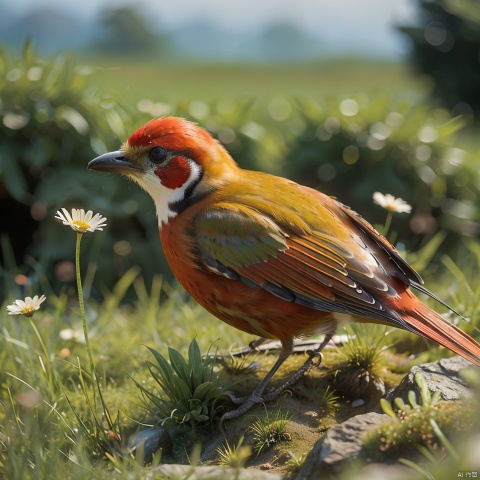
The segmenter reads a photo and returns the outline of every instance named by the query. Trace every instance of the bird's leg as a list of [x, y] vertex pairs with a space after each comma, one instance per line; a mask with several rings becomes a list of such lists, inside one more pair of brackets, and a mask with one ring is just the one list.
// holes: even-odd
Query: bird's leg
[[[242, 361], [242, 365], [245, 363], [246, 359], [250, 356], [252, 352], [258, 352], [258, 347], [271, 339], [260, 337], [254, 340], [253, 340], [248, 344], [249, 350], [244, 357]], [[243, 404], [246, 401], [248, 397], [239, 397], [229, 392], [227, 395], [231, 402], [237, 405]]]
[[[315, 350], [307, 352], [309, 357], [305, 363], [282, 385], [266, 395], [262, 395], [266, 386], [278, 369], [290, 355], [293, 349], [293, 343], [283, 344], [279, 357], [273, 367], [251, 395], [241, 406], [236, 409], [226, 413], [222, 417], [220, 422], [222, 426], [226, 420], [237, 418], [245, 413], [256, 404], [270, 401], [276, 398], [284, 391], [295, 383], [313, 366], [318, 366], [321, 361], [321, 352], [325, 346], [329, 343], [333, 336], [333, 333], [326, 335], [324, 340]], [[313, 360], [318, 357], [317, 363]]]
[[287, 343], [283, 343], [278, 359], [264, 378], [248, 398], [236, 409], [224, 414], [221, 419], [220, 424], [223, 425], [224, 421], [238, 417], [242, 415], [255, 405], [264, 401], [262, 394], [270, 380], [279, 368], [290, 355], [293, 350], [293, 342], [291, 341]]
[[[298, 381], [312, 366], [316, 367], [320, 364], [322, 360], [322, 356], [321, 352], [325, 346], [329, 343], [333, 336], [333, 334], [327, 334], [324, 340], [315, 350], [311, 350], [307, 351], [309, 357], [301, 367], [282, 385], [273, 391], [263, 396], [263, 401], [266, 402], [274, 399], [278, 396], [284, 391]], [[319, 358], [315, 363], [314, 358]]]

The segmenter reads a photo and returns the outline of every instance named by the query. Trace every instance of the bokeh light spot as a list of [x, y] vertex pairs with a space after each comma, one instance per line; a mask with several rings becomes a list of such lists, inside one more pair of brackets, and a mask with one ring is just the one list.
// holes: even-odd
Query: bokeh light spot
[[429, 143], [434, 142], [438, 137], [438, 133], [437, 131], [434, 127], [428, 126], [422, 128], [418, 134], [419, 140], [425, 143]]
[[203, 118], [207, 116], [210, 112], [210, 107], [204, 102], [197, 100], [190, 102], [189, 109], [189, 114], [195, 118]]
[[236, 137], [235, 131], [232, 128], [228, 127], [222, 127], [219, 131], [217, 136], [218, 136], [219, 141], [223, 144], [227, 145], [232, 143], [235, 141]]
[[338, 132], [340, 130], [341, 124], [339, 119], [335, 117], [328, 117], [325, 121], [323, 126], [326, 131], [331, 134]]
[[353, 99], [346, 99], [341, 102], [339, 106], [340, 111], [343, 115], [348, 116], [355, 116], [359, 111], [359, 106], [357, 102]]
[[33, 66], [35, 67], [32, 67], [28, 70], [27, 75], [28, 80], [33, 81], [39, 81], [41, 78], [43, 74], [43, 69], [37, 66]]
[[433, 46], [440, 46], [446, 41], [447, 37], [447, 31], [445, 25], [439, 22], [432, 22], [427, 25], [424, 33], [426, 41]]
[[17, 285], [24, 286], [28, 284], [28, 278], [27, 276], [22, 274], [19, 274], [15, 276], [15, 282]]
[[354, 145], [348, 145], [343, 151], [343, 161], [348, 165], [352, 165], [356, 163], [358, 161], [360, 154], [358, 147]]
[[113, 249], [114, 253], [120, 256], [125, 256], [131, 253], [132, 250], [131, 245], [128, 241], [122, 240], [118, 240], [120, 241], [115, 242], [113, 246]]
[[290, 115], [292, 110], [289, 102], [283, 97], [279, 97], [271, 101], [268, 106], [268, 111], [271, 117], [275, 120], [279, 121], [283, 121], [287, 119]]
[[317, 169], [317, 175], [320, 180], [324, 182], [327, 182], [332, 180], [336, 177], [336, 173], [337, 173], [335, 168], [332, 164], [328, 163], [326, 163], [322, 165]]

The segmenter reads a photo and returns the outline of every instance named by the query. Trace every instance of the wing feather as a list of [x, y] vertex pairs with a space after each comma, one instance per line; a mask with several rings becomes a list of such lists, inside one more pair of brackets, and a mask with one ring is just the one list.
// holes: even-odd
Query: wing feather
[[[367, 316], [395, 324], [402, 323], [401, 319], [376, 297], [375, 290], [394, 297], [397, 293], [381, 277], [386, 277], [386, 271], [398, 269], [397, 260], [393, 261], [383, 246], [366, 238], [356, 242], [341, 219], [342, 214], [337, 218], [336, 212], [329, 210], [327, 216], [332, 228], [339, 232], [335, 237], [329, 232], [322, 231], [318, 228], [289, 228], [290, 222], [288, 218], [283, 222], [270, 213], [262, 212], [256, 207], [235, 203], [221, 202], [209, 210], [200, 213], [196, 219], [195, 228], [199, 256], [206, 268], [215, 273], [223, 275], [231, 279], [239, 279], [250, 285], [267, 290], [283, 300], [294, 302], [323, 311], [348, 313]], [[364, 230], [358, 229], [358, 235], [363, 235]], [[281, 214], [286, 215], [284, 207]], [[383, 267], [385, 261], [389, 264]]]
[[354, 224], [381, 248], [388, 256], [391, 261], [389, 265], [387, 264], [391, 269], [386, 272], [392, 274], [409, 285], [412, 281], [421, 285], [424, 283], [421, 277], [398, 253], [394, 247], [382, 236], [364, 219], [357, 213], [348, 207], [338, 202], [339, 206]]

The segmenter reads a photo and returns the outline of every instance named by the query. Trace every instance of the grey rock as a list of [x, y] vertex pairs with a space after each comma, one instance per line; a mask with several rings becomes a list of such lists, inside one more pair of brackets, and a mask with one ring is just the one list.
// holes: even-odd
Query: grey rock
[[410, 371], [402, 380], [399, 385], [388, 392], [386, 399], [391, 402], [396, 398], [399, 397], [406, 401], [409, 390], [414, 390], [417, 396], [417, 402], [420, 397], [420, 390], [415, 381], [415, 373], [420, 372], [424, 378], [430, 391], [433, 393], [439, 391], [443, 400], [447, 401], [458, 400], [462, 398], [471, 398], [474, 394], [473, 390], [469, 388], [459, 375], [459, 371], [467, 367], [472, 367], [471, 363], [461, 357], [457, 356], [451, 358], [443, 359], [437, 362], [424, 364], [412, 367]]
[[157, 466], [153, 471], [159, 473], [172, 480], [188, 479], [189, 480], [282, 480], [282, 476], [278, 474], [268, 472], [256, 469], [238, 469], [226, 468], [218, 466], [200, 466], [194, 467], [186, 465], [172, 464], [166, 464]]
[[363, 439], [365, 432], [372, 428], [377, 427], [388, 420], [388, 415], [371, 412], [362, 415], [358, 415], [353, 417], [339, 425], [332, 428], [318, 441], [312, 450], [308, 455], [296, 480], [314, 480], [318, 479], [320, 474], [337, 472], [340, 466], [347, 462], [351, 461], [358, 457], [362, 451], [363, 445]]
[[169, 433], [164, 428], [158, 427], [160, 428], [146, 428], [141, 430], [136, 434], [130, 437], [128, 441], [128, 447], [137, 457], [142, 454], [144, 463], [150, 463], [153, 458], [153, 454], [157, 451], [161, 449], [163, 454], [168, 453], [172, 447], [172, 442]]

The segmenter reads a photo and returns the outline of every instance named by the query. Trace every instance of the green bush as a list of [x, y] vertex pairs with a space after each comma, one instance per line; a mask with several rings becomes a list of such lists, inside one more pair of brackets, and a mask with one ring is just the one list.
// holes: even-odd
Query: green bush
[[410, 61], [419, 74], [428, 76], [431, 80], [431, 94], [445, 106], [452, 109], [457, 114], [474, 114], [477, 122], [480, 111], [480, 95], [478, 87], [480, 80], [480, 64], [478, 60], [478, 53], [480, 46], [480, 4], [468, 0], [416, 0], [420, 14], [417, 18], [416, 26], [403, 26], [398, 29], [406, 35], [412, 44]]
[[157, 363], [146, 362], [150, 373], [157, 384], [159, 392], [151, 391], [135, 380], [136, 385], [144, 395], [157, 409], [156, 413], [162, 424], [169, 422], [175, 424], [186, 425], [193, 429], [198, 425], [211, 423], [218, 407], [218, 401], [222, 396], [225, 401], [227, 390], [227, 386], [221, 378], [222, 372], [215, 369], [216, 356], [212, 357], [208, 355], [202, 357], [201, 353], [195, 338], [189, 345], [187, 360], [182, 356], [180, 352], [172, 348], [168, 348], [169, 361], [156, 350], [149, 348]]
[[[118, 148], [131, 129], [125, 109], [113, 98], [97, 90], [91, 77], [92, 69], [76, 66], [72, 56], [61, 55], [49, 61], [36, 57], [31, 45], [27, 43], [20, 59], [11, 58], [6, 51], [0, 52], [0, 180], [0, 204], [2, 208], [0, 227], [2, 242], [0, 263], [9, 269], [0, 271], [7, 285], [13, 285], [14, 274], [23, 273], [29, 276], [29, 288], [46, 270], [50, 284], [74, 285], [72, 263], [57, 263], [74, 257], [71, 242], [65, 243], [53, 218], [56, 208], [73, 207], [99, 211], [109, 219], [108, 233], [98, 237], [93, 247], [99, 251], [102, 241], [105, 254], [99, 259], [96, 276], [110, 284], [128, 270], [133, 264], [140, 263], [151, 276], [154, 272], [153, 266], [149, 272], [147, 259], [161, 254], [155, 222], [150, 221], [155, 214], [150, 200], [138, 189], [130, 189], [127, 184], [114, 177], [94, 174], [85, 168], [89, 160], [108, 150]], [[127, 261], [124, 255], [131, 243], [117, 244], [121, 241], [134, 243], [138, 250], [133, 249]]]
[[385, 95], [369, 98], [360, 93], [344, 99], [333, 98], [313, 110], [311, 102], [302, 103], [298, 109], [297, 120], [302, 126], [297, 138], [292, 140], [282, 165], [287, 175], [337, 198], [356, 210], [374, 224], [385, 223], [385, 212], [372, 204], [372, 195], [376, 190], [401, 197], [413, 206], [412, 216], [402, 215], [395, 218], [393, 229], [399, 233], [398, 238], [411, 249], [417, 249], [425, 237], [429, 237], [442, 228], [450, 232], [453, 245], [461, 235], [472, 236], [479, 232], [478, 220], [480, 213], [477, 200], [480, 188], [479, 159], [459, 147], [455, 133], [464, 125], [461, 118], [452, 118], [445, 110], [433, 110], [425, 105], [416, 105], [412, 102], [395, 100]]

